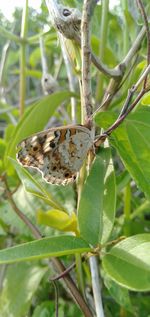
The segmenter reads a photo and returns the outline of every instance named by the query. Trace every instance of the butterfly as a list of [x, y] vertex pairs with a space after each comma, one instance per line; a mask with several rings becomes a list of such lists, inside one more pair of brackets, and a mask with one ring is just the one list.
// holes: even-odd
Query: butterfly
[[20, 164], [26, 167], [34, 168], [41, 172], [42, 176], [46, 182], [59, 185], [61, 184], [66, 185], [76, 180], [77, 174], [82, 166], [83, 162], [87, 156], [88, 152], [93, 146], [93, 134], [91, 130], [85, 126], [81, 125], [68, 125], [70, 126], [52, 128], [38, 133], [31, 136], [23, 140], [19, 143], [17, 147], [18, 151], [17, 155], [17, 159]]

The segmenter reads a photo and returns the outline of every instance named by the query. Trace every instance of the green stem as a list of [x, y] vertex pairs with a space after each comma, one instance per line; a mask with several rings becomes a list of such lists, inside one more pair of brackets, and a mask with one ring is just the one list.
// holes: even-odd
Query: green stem
[[[103, 62], [104, 60], [105, 50], [107, 45], [106, 40], [107, 36], [108, 24], [108, 20], [109, 4], [109, 0], [104, 0], [106, 1], [102, 1], [102, 8], [101, 19], [100, 44], [100, 49], [99, 56], [101, 61]], [[98, 102], [101, 98], [103, 94], [103, 90], [104, 78], [103, 73], [99, 73], [98, 75], [96, 91], [96, 99]]]
[[130, 233], [130, 221], [131, 205], [131, 190], [130, 183], [128, 183], [125, 188], [124, 195], [124, 211], [125, 221], [124, 234], [128, 236]]
[[84, 285], [83, 277], [82, 264], [81, 256], [80, 254], [76, 254], [75, 256], [76, 260], [76, 268], [77, 278], [79, 291], [80, 291], [83, 297], [84, 298], [85, 298]]
[[20, 110], [20, 117], [23, 115], [25, 107], [25, 103], [26, 87], [26, 41], [24, 41], [26, 37], [27, 33], [28, 12], [28, 0], [26, 0], [24, 6], [22, 16], [21, 36], [21, 40], [22, 38], [23, 40], [20, 44]]
[[6, 30], [4, 27], [0, 26], [0, 35], [6, 38], [11, 41], [13, 41], [17, 43], [21, 43], [22, 41], [22, 39], [21, 38]]
[[150, 203], [147, 199], [143, 204], [136, 208], [132, 214], [131, 213], [130, 219], [134, 219], [136, 217], [142, 215], [140, 214], [144, 214], [143, 213], [146, 209], [150, 209]]

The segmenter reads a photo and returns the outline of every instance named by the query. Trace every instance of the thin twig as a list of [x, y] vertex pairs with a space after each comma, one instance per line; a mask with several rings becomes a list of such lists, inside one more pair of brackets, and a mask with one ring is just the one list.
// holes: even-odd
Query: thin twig
[[123, 68], [127, 68], [129, 64], [131, 61], [131, 60], [135, 55], [139, 49], [141, 45], [141, 43], [145, 35], [146, 31], [146, 30], [145, 26], [143, 26], [136, 38], [134, 42], [126, 55], [120, 64], [120, 67]]
[[43, 39], [43, 38], [44, 37], [40, 36], [39, 42], [40, 44], [40, 48], [41, 58], [42, 72], [45, 73], [43, 74], [48, 73], [48, 69], [45, 50]]
[[83, 9], [82, 19], [81, 24], [81, 48], [82, 68], [82, 88], [83, 94], [82, 92], [83, 102], [83, 107], [84, 113], [86, 118], [85, 121], [91, 118], [92, 112], [92, 103], [91, 96], [92, 98], [91, 87], [91, 81], [90, 70], [91, 60], [90, 39], [90, 16], [91, 0], [84, 0]]
[[[147, 65], [149, 65], [150, 63], [150, 30], [149, 25], [148, 18], [145, 11], [143, 4], [141, 0], [136, 0], [141, 12], [141, 14], [142, 14], [145, 25], [147, 38]], [[147, 80], [148, 76], [146, 76], [144, 82], [143, 87], [146, 88]]]
[[132, 45], [132, 46], [129, 51], [120, 64], [115, 67], [118, 68], [122, 70], [120, 77], [116, 78], [112, 78], [109, 83], [104, 96], [102, 102], [100, 106], [97, 110], [99, 111], [100, 108], [102, 108], [106, 110], [117, 92], [121, 85], [120, 85], [126, 69], [129, 65], [130, 64], [132, 59], [138, 51], [140, 49], [141, 43], [145, 35], [146, 31], [146, 30], [145, 26], [143, 26], [137, 37]]
[[[133, 95], [137, 90], [138, 88], [141, 84], [144, 79], [144, 83], [145, 81], [145, 80], [150, 72], [150, 65], [148, 65], [148, 66], [145, 70], [141, 76], [138, 80], [136, 84], [132, 86], [132, 88], [128, 90], [128, 95], [124, 104], [120, 113], [119, 118], [122, 117], [123, 114], [125, 114], [129, 106], [132, 99]], [[143, 88], [146, 89], [145, 84]], [[145, 92], [144, 93], [145, 95]]]
[[[120, 67], [116, 67], [111, 69], [107, 67], [108, 66], [103, 63], [102, 62], [92, 51], [91, 49], [91, 60], [93, 64], [94, 64], [96, 68], [108, 77], [118, 78], [122, 75], [122, 71]], [[78, 44], [81, 48], [81, 40], [80, 36], [75, 35], [74, 38], [74, 39]]]
[[55, 317], [58, 317], [58, 298], [59, 300], [58, 293], [58, 286], [56, 281], [52, 280], [51, 281], [54, 287], [55, 293]]
[[[135, 93], [142, 82], [147, 76], [149, 72], [150, 74], [150, 66], [149, 64], [141, 76], [138, 80], [136, 84], [132, 86], [133, 87], [129, 90], [128, 95], [121, 112], [122, 114], [120, 117], [120, 113], [116, 121], [99, 137], [95, 140], [95, 145], [96, 147], [100, 146], [100, 144], [104, 142], [107, 137], [121, 124], [127, 116], [135, 107], [141, 99], [150, 89], [150, 87], [145, 88], [143, 87], [131, 105], [130, 104], [130, 102], [134, 93]], [[130, 105], [130, 107], [128, 106]]]
[[76, 264], [76, 262], [73, 263], [66, 269], [60, 274], [56, 276], [50, 278], [50, 281], [55, 281], [60, 279], [67, 275], [71, 270], [75, 268]]
[[93, 292], [95, 304], [96, 313], [96, 317], [104, 317], [104, 312], [102, 302], [101, 292], [100, 283], [100, 277], [98, 271], [97, 260], [95, 256], [91, 256], [89, 259], [90, 267], [91, 271], [92, 285]]
[[17, 206], [12, 196], [12, 192], [9, 189], [9, 188], [6, 177], [4, 175], [3, 179], [4, 185], [5, 183], [6, 192], [8, 199], [13, 209], [18, 216], [27, 226], [31, 231], [35, 238], [37, 239], [41, 238], [41, 235], [38, 229], [21, 211]]

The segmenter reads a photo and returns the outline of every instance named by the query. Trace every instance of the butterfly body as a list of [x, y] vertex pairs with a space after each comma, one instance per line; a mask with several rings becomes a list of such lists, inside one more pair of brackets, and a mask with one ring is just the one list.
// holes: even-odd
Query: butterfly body
[[91, 130], [84, 126], [77, 125], [73, 126], [69, 126], [53, 128], [36, 134], [23, 140], [18, 146], [19, 150], [17, 156], [18, 162], [24, 166], [35, 168], [41, 172], [44, 179], [49, 183], [58, 185], [61, 184], [65, 185], [72, 182], [76, 179], [77, 172], [79, 171], [88, 152], [93, 145], [93, 138]]

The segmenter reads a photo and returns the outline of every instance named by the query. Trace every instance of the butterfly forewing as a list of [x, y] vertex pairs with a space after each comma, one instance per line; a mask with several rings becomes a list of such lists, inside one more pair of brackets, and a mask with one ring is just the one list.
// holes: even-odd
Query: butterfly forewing
[[80, 169], [87, 154], [89, 150], [93, 144], [93, 140], [91, 135], [91, 131], [87, 128], [83, 126], [67, 126], [65, 127], [60, 127], [44, 131], [23, 140], [18, 146], [18, 150], [17, 159], [22, 165], [38, 169], [42, 174], [43, 178], [48, 182], [54, 184], [66, 184], [74, 181], [77, 173]]

